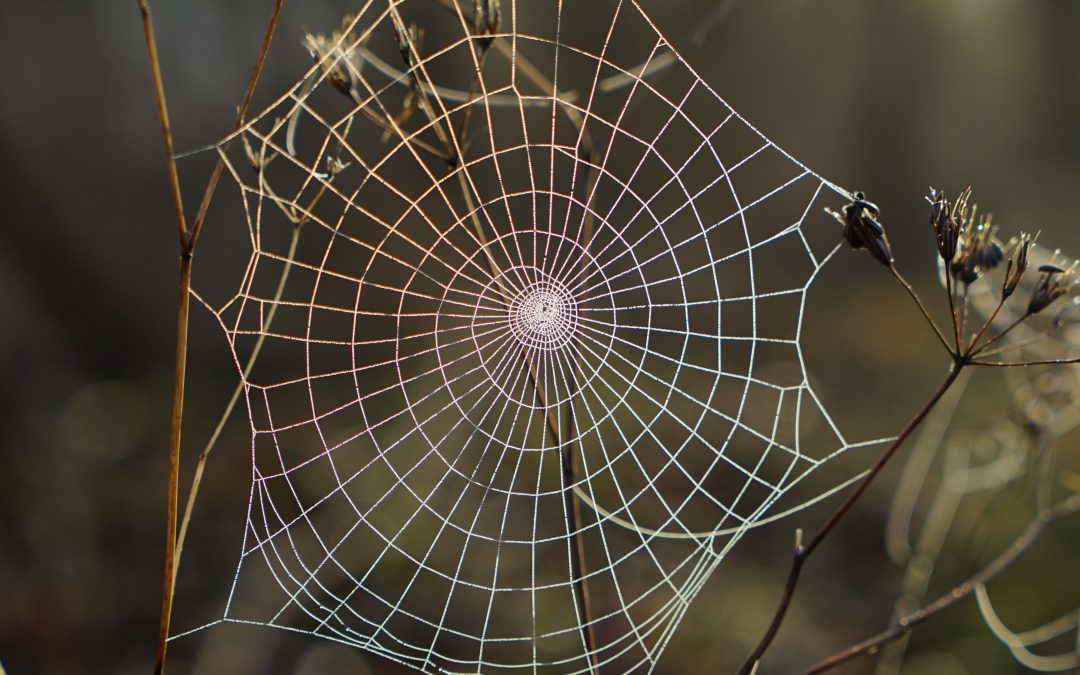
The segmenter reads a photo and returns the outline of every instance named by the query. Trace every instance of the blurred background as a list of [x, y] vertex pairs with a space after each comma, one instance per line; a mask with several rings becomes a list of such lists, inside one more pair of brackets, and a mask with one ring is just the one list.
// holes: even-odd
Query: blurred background
[[[171, 369], [174, 347], [177, 244], [139, 15], [135, 2], [57, 2], [0, 4], [0, 46], [5, 91], [0, 100], [0, 185], [4, 206], [0, 260], [0, 659], [9, 673], [143, 673], [152, 665], [160, 597]], [[940, 300], [924, 198], [929, 184], [955, 192], [970, 184], [1007, 236], [1017, 230], [1041, 231], [1040, 244], [1080, 252], [1074, 202], [1080, 175], [1080, 4], [1049, 0], [933, 1], [781, 0], [641, 0], [668, 40], [727, 101], [777, 144], [838, 185], [863, 190], [880, 205], [899, 264], [928, 298]], [[945, 364], [929, 331], [868, 257], [851, 255], [822, 279], [811, 297], [807, 333], [813, 375], [828, 405], [865, 436], [893, 434], [939, 380]], [[885, 552], [883, 529], [900, 468], [897, 462], [811, 563], [767, 672], [790, 673], [887, 625], [905, 573]], [[159, 46], [177, 149], [201, 147], [228, 133], [261, 39], [271, 3], [261, 0], [154, 4]], [[665, 652], [657, 672], [726, 672], [735, 666], [766, 625], [784, 580], [794, 527], [812, 528], [828, 511], [815, 509], [745, 537], [706, 585]], [[188, 626], [216, 616], [234, 569], [248, 491], [250, 447], [244, 422], [233, 421], [211, 462], [181, 579], [177, 610]], [[175, 642], [169, 672], [249, 673], [398, 672], [390, 664], [345, 647], [269, 629], [228, 627]], [[1080, 529], [1075, 522], [1057, 526], [1003, 582], [999, 611], [1022, 628], [1053, 618], [1080, 604]], [[970, 599], [914, 633], [901, 673], [1022, 673], [1003, 646], [990, 635]], [[193, 314], [182, 485], [235, 384], [235, 370], [220, 330], [197, 307]], [[983, 503], [957, 518], [979, 534], [947, 544], [930, 580], [929, 598], [949, 589], [1022, 529], [1031, 513], [1020, 507], [997, 509], [990, 523]], [[302, 32], [334, 30], [349, 2], [287, 3], [260, 89], [266, 96], [293, 84], [309, 64]], [[1010, 414], [1001, 378], [979, 376], [954, 424], [962, 431]], [[205, 156], [180, 163], [189, 212], [193, 214], [211, 163]], [[837, 672], [874, 672], [870, 659]], [[1066, 439], [1062, 449], [1075, 472], [1079, 460]], [[235, 227], [211, 218], [207, 228]], [[1024, 481], [1010, 498], [1024, 499]]]

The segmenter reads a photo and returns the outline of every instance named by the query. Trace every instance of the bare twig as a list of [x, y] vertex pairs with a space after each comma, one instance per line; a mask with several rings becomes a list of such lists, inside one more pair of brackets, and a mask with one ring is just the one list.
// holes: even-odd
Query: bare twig
[[160, 67], [150, 8], [147, 0], [138, 0], [141, 13], [147, 52], [151, 72], [166, 158], [168, 177], [181, 246], [186, 247], [188, 233], [176, 162], [174, 156], [173, 141]]
[[1075, 358], [1038, 360], [1009, 362], [1001, 362], [977, 360], [971, 360], [971, 365], [994, 367], [1022, 367], [1044, 365], [1067, 365], [1080, 363], [1080, 357]]
[[166, 546], [163, 593], [155, 672], [163, 674], [171, 613], [173, 590], [180, 438], [182, 427], [186, 367], [191, 269], [191, 252], [187, 245], [188, 234], [176, 164], [173, 154], [173, 143], [150, 9], [147, 0], [139, 0], [147, 52], [155, 93], [180, 244], [180, 274], [177, 309], [177, 333], [169, 446]]
[[953, 328], [955, 349], [955, 353], [959, 353], [961, 348], [961, 338], [959, 325], [958, 310], [956, 306], [955, 289], [955, 283], [953, 276], [948, 268], [948, 263], [946, 263], [945, 281], [947, 298]]
[[1008, 296], [1003, 296], [998, 302], [993, 310], [976, 334], [969, 340], [967, 350], [969, 353], [974, 350], [978, 342], [993, 323], [1004, 306]]

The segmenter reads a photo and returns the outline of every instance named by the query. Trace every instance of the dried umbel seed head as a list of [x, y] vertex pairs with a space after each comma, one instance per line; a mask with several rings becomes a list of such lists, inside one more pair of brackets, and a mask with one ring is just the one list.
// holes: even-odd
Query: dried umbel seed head
[[1005, 258], [1004, 250], [995, 236], [997, 229], [992, 223], [991, 214], [983, 219], [976, 218], [976, 209], [972, 208], [971, 216], [965, 218], [964, 226], [958, 244], [958, 250], [950, 268], [954, 277], [968, 286], [983, 275], [998, 266]]
[[1028, 306], [1028, 314], [1036, 314], [1050, 305], [1056, 300], [1070, 291], [1074, 282], [1076, 262], [1066, 270], [1054, 265], [1044, 265], [1039, 268], [1040, 275]]
[[1010, 242], [1008, 247], [1011, 251], [1006, 270], [1005, 278], [1002, 289], [1002, 301], [1008, 299], [1014, 292], [1019, 284], [1028, 265], [1028, 255], [1032, 242], [1032, 236], [1023, 231], [1019, 238], [1015, 238]]
[[475, 34], [482, 37], [477, 41], [482, 50], [488, 49], [494, 40], [494, 35], [499, 32], [501, 25], [501, 0], [474, 0], [473, 29]]
[[838, 213], [827, 208], [825, 210], [843, 226], [843, 236], [854, 249], [866, 249], [874, 258], [887, 267], [891, 267], [893, 260], [890, 247], [883, 228], [876, 219], [880, 214], [878, 207], [867, 199], [862, 192], [855, 192], [851, 202], [843, 207], [842, 212]]
[[353, 78], [349, 71], [345, 61], [346, 58], [335, 40], [322, 34], [309, 34], [305, 35], [304, 44], [313, 59], [318, 63], [325, 77], [334, 87], [347, 96], [351, 96]]
[[362, 47], [364, 42], [356, 38], [348, 29], [355, 18], [351, 15], [346, 15], [343, 20], [341, 30], [335, 31], [328, 37], [323, 34], [306, 34], [303, 43], [327, 80], [338, 90], [345, 95], [354, 99], [358, 81], [363, 69], [364, 60], [357, 48]]

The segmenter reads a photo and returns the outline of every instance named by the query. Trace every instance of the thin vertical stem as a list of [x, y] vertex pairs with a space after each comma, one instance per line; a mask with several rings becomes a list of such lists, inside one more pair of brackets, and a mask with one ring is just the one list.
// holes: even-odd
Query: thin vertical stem
[[[224, 158], [220, 157], [205, 191], [193, 228], [188, 231], [175, 156], [174, 147], [151, 12], [148, 0], [137, 0], [141, 14], [147, 52], [155, 94], [177, 227], [180, 250], [180, 276], [178, 285], [177, 334], [169, 446], [167, 503], [166, 548], [162, 601], [155, 669], [157, 675], [164, 674], [175, 583], [177, 544], [179, 461], [184, 402], [193, 255], [201, 228], [224, 166]], [[250, 104], [284, 0], [276, 1], [259, 56], [237, 117], [238, 128]]]
[[192, 256], [187, 253], [181, 256], [177, 317], [177, 334], [169, 451], [167, 514], [167, 532], [164, 579], [155, 673], [161, 675], [164, 671], [174, 592], [179, 468], [179, 459], [185, 387], [190, 298]]
[[151, 14], [147, 0], [138, 0], [161, 128], [171, 194], [177, 222], [178, 234], [181, 249], [177, 312], [177, 333], [169, 444], [166, 537], [166, 547], [160, 623], [154, 673], [163, 674], [165, 663], [173, 597], [179, 467], [179, 459], [186, 375], [187, 342], [190, 302], [190, 289], [192, 257], [173, 147], [173, 142]]

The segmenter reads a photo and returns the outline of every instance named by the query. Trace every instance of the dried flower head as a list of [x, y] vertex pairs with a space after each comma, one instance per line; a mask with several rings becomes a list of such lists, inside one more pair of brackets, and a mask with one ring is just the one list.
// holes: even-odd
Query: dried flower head
[[[961, 226], [953, 214], [954, 207], [942, 191], [936, 191], [931, 187], [931, 192], [927, 199], [930, 204], [929, 221], [934, 228], [939, 254], [942, 260], [950, 264], [956, 255]], [[962, 195], [962, 200], [966, 203], [966, 198]], [[964, 194], [970, 194], [970, 188]]]
[[265, 144], [262, 145], [258, 153], [254, 150], [247, 135], [241, 137], [244, 152], [250, 167], [257, 173], [261, 173], [270, 162], [277, 156], [276, 152], [267, 153]]
[[855, 192], [851, 202], [843, 207], [842, 212], [838, 213], [827, 208], [825, 210], [843, 226], [843, 235], [853, 249], [865, 249], [884, 266], [892, 266], [893, 260], [890, 247], [883, 228], [876, 218], [880, 216], [880, 210], [875, 204], [867, 200], [863, 192]]
[[1005, 258], [1004, 250], [996, 235], [997, 227], [992, 224], [992, 215], [988, 214], [985, 218], [977, 218], [977, 208], [973, 207], [969, 216], [965, 205], [962, 227], [956, 255], [950, 267], [953, 277], [967, 285], [979, 279], [982, 275], [998, 266]]
[[482, 51], [488, 49], [494, 40], [495, 34], [499, 32], [501, 25], [501, 0], [474, 0], [473, 29], [475, 34], [482, 37], [477, 41]]
[[350, 166], [351, 162], [342, 160], [340, 156], [332, 156], [327, 158], [327, 176], [331, 178], [335, 177]]
[[1049, 264], [1039, 267], [1040, 276], [1033, 291], [1027, 310], [1028, 314], [1036, 314], [1050, 305], [1056, 300], [1070, 291], [1075, 280], [1076, 262], [1067, 269], [1063, 269], [1055, 265]]
[[361, 40], [347, 30], [354, 20], [353, 15], [346, 15], [343, 19], [341, 30], [334, 31], [329, 37], [323, 34], [306, 34], [303, 43], [327, 80], [338, 90], [345, 95], [355, 100], [357, 87], [364, 63], [364, 58], [360, 50], [367, 38]]
[[1002, 302], [1012, 295], [1019, 284], [1028, 265], [1028, 254], [1033, 240], [1030, 234], [1022, 231], [1019, 238], [1013, 238], [1009, 243], [1008, 247], [1011, 251], [1007, 266], [1002, 289]]

